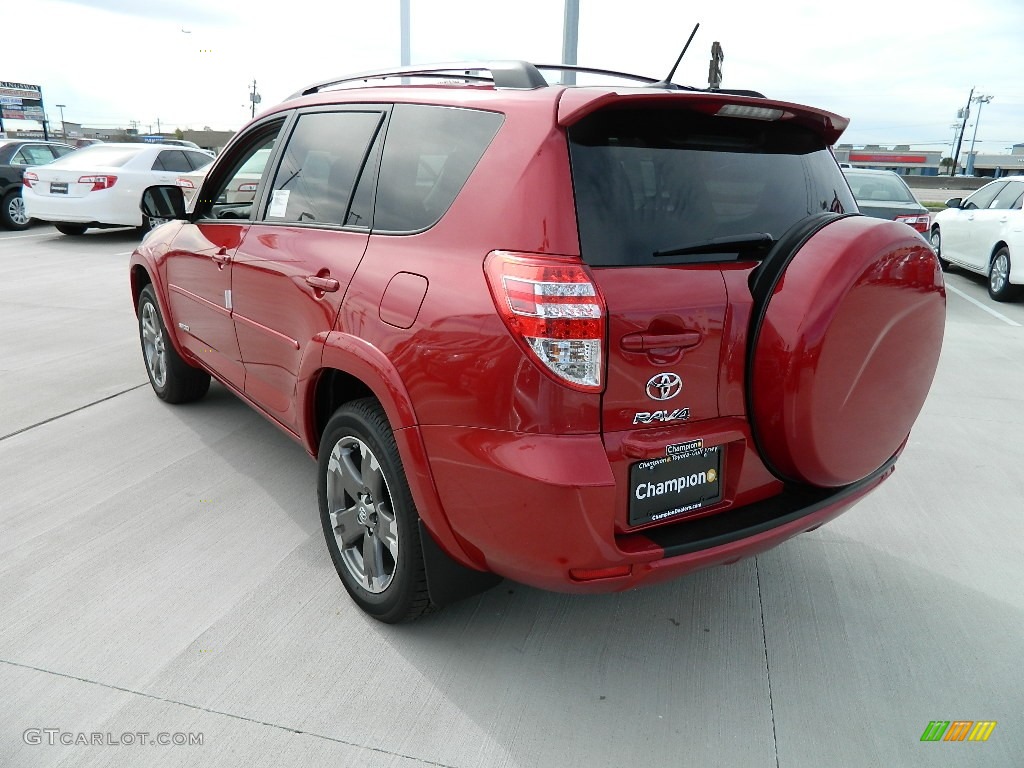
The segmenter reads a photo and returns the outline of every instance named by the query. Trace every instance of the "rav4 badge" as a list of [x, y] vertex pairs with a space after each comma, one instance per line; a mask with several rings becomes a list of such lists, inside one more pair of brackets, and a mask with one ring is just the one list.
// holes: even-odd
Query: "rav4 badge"
[[688, 407], [670, 411], [668, 410], [660, 410], [653, 412], [638, 412], [634, 414], [633, 424], [650, 424], [654, 422], [666, 422], [678, 420], [688, 420], [690, 417], [690, 410]]

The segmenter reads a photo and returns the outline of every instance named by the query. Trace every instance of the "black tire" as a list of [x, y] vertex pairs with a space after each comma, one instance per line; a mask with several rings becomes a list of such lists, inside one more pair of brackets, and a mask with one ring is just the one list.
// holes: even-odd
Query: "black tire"
[[55, 225], [56, 229], [61, 233], [68, 236], [80, 236], [84, 234], [87, 229], [87, 225], [64, 222], [56, 222]]
[[318, 465], [318, 496], [322, 525], [328, 549], [342, 582], [352, 599], [363, 611], [379, 621], [391, 624], [414, 620], [434, 610], [429, 598], [418, 524], [418, 517], [391, 428], [380, 404], [371, 397], [348, 403], [337, 410], [328, 423], [320, 443]]
[[1009, 249], [1004, 245], [995, 254], [990, 265], [987, 283], [989, 295], [994, 301], [1005, 302], [1014, 300], [1019, 297], [1024, 286], [1011, 284], [1009, 280], [1011, 265]]
[[939, 262], [941, 268], [944, 272], [949, 270], [951, 266], [950, 262], [941, 257], [941, 234], [939, 229], [936, 225], [931, 231], [929, 240]]
[[170, 341], [160, 313], [154, 290], [150, 284], [141, 291], [138, 303], [138, 323], [144, 363], [154, 392], [161, 399], [170, 404], [188, 403], [202, 398], [210, 387], [210, 375], [205, 371], [195, 368], [181, 358]]
[[13, 189], [3, 196], [0, 206], [0, 225], [7, 229], [19, 231], [27, 229], [31, 225], [31, 220], [26, 214], [23, 200], [20, 193], [20, 189]]

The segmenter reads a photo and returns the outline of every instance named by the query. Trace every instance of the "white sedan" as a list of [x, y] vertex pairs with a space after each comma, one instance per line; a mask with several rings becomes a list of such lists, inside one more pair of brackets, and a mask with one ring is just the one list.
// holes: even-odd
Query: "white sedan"
[[995, 301], [1008, 301], [1017, 298], [1024, 290], [1024, 177], [1007, 177], [989, 183], [965, 199], [955, 198], [947, 201], [948, 208], [937, 214], [930, 230], [930, 241], [944, 269], [954, 265], [987, 276], [989, 294]]
[[98, 144], [77, 151], [45, 166], [32, 167], [24, 173], [22, 195], [28, 216], [55, 223], [57, 230], [67, 235], [81, 235], [90, 227], [135, 226], [147, 231], [153, 223], [144, 219], [140, 209], [142, 194], [150, 186], [164, 184], [173, 185], [178, 176], [209, 165], [214, 158], [199, 150], [160, 144]]

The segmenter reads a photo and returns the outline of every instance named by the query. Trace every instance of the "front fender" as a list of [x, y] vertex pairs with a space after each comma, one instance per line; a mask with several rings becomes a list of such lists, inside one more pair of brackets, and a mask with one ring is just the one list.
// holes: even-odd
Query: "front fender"
[[178, 229], [152, 244], [144, 240], [132, 253], [129, 264], [130, 286], [134, 312], [138, 315], [138, 303], [137, 298], [145, 283], [140, 270], [146, 274], [155, 291], [159, 311], [168, 337], [179, 356], [186, 360], [195, 359], [180, 344], [169, 314], [169, 303], [162, 265], [173, 239], [184, 222], [172, 222], [178, 225]]

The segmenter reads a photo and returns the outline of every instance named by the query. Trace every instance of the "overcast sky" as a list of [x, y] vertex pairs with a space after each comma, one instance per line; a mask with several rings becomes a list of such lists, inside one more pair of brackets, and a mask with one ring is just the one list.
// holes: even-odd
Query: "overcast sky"
[[[655, 76], [665, 75], [696, 21], [702, 25], [674, 81], [705, 87], [711, 43], [719, 40], [725, 52], [723, 87], [756, 89], [771, 97], [818, 106], [852, 118], [842, 142], [915, 145], [937, 149], [952, 142], [957, 110], [964, 106], [972, 87], [995, 98], [983, 108], [976, 139], [981, 152], [1002, 152], [1024, 139], [1024, 0], [933, 1], [915, 4], [865, 0], [840, 4], [799, 0], [726, 0], [685, 3], [674, 0], [580, 0], [579, 63]], [[137, 121], [143, 130], [194, 128], [238, 129], [249, 117], [248, 89], [254, 78], [266, 108], [315, 80], [400, 63], [399, 0], [156, 0], [36, 0], [19, 6], [18, 15], [35, 21], [5, 34], [0, 79], [41, 85], [51, 121], [59, 121], [59, 102], [68, 121], [111, 126]], [[553, 64], [561, 59], [563, 0], [412, 0], [412, 63], [520, 58]], [[0, 0], [0, 9], [8, 9], [15, 0]], [[971, 139], [975, 106], [965, 137]]]

